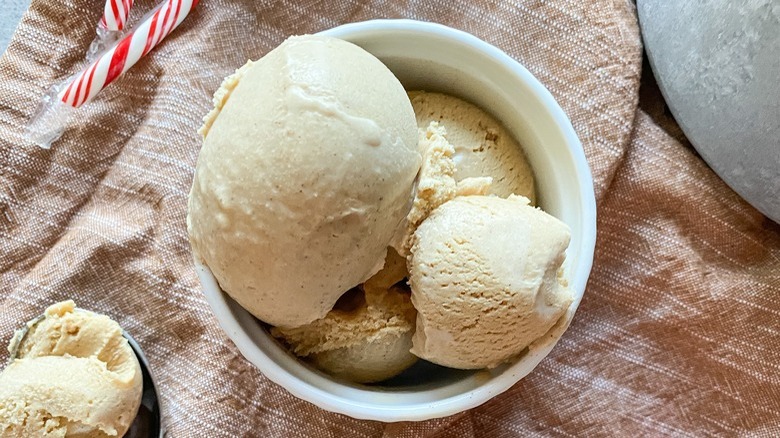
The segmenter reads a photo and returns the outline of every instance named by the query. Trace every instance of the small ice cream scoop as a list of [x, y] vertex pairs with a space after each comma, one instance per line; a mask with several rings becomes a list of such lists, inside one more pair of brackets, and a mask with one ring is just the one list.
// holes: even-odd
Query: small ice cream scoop
[[354, 288], [343, 295], [334, 309], [323, 318], [306, 325], [293, 329], [275, 328], [271, 330], [272, 335], [286, 342], [295, 354], [308, 360], [318, 368], [336, 377], [356, 383], [375, 383], [394, 377], [414, 364], [418, 359], [410, 353], [412, 334], [414, 330], [415, 311], [411, 304], [408, 289], [399, 284], [407, 275], [405, 259], [390, 248], [384, 268], [358, 288]]
[[511, 196], [506, 199], [490, 196], [466, 196], [455, 198], [436, 209], [415, 231], [408, 266], [413, 305], [417, 310], [416, 328], [412, 341], [412, 353], [431, 362], [448, 367], [463, 369], [491, 368], [515, 357], [533, 342], [545, 335], [566, 312], [573, 299], [572, 293], [559, 273], [570, 238], [570, 230], [564, 223], [539, 209], [529, 206], [526, 198]]
[[[76, 308], [72, 300], [51, 305], [43, 315], [34, 319], [17, 331], [9, 345], [10, 358], [8, 364], [0, 374], [0, 430], [13, 436], [38, 436], [44, 432], [59, 436], [125, 436], [138, 415], [146, 376], [132, 347], [121, 327], [107, 316]], [[144, 419], [157, 419], [157, 424], [134, 425], [133, 429], [143, 429], [147, 432], [144, 436], [155, 436], [154, 431], [159, 431], [159, 412], [150, 413]], [[147, 400], [146, 405], [158, 412], [156, 397], [154, 401]]]
[[526, 197], [535, 205], [535, 192], [533, 172], [520, 145], [501, 123], [479, 107], [453, 96], [437, 93], [415, 91], [408, 93], [421, 131], [427, 128], [430, 122], [434, 121], [446, 127], [448, 141], [454, 146], [453, 161], [456, 168], [454, 177], [457, 182], [474, 177], [492, 177], [492, 183], [489, 193], [502, 197], [506, 197], [512, 194]]

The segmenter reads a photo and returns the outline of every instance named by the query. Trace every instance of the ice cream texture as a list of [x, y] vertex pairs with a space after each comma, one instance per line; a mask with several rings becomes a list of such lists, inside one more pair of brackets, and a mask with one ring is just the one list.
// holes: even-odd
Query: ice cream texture
[[422, 161], [417, 148], [417, 131], [412, 106], [400, 82], [377, 58], [352, 43], [321, 36], [291, 37], [258, 61], [248, 63], [226, 79], [214, 97], [214, 107], [200, 131], [204, 138], [189, 199], [187, 223], [194, 256], [208, 266], [224, 291], [255, 316], [271, 325], [288, 328], [299, 327], [324, 317], [344, 292], [368, 279], [382, 267], [388, 244], [410, 209], [413, 183]]
[[504, 198], [512, 194], [527, 197], [534, 205], [536, 201], [533, 172], [520, 145], [501, 123], [479, 107], [456, 97], [444, 94], [419, 91], [414, 91], [409, 94], [419, 128], [425, 130], [431, 121], [437, 122], [447, 130], [447, 140], [454, 146], [453, 161], [456, 168], [454, 175], [456, 182], [471, 177], [493, 177], [490, 193]]
[[189, 200], [187, 226], [195, 258], [209, 267], [223, 290], [256, 317], [273, 326], [270, 331], [296, 354], [333, 376], [359, 383], [379, 382], [399, 374], [419, 357], [447, 367], [466, 369], [494, 367], [518, 355], [562, 319], [573, 299], [561, 272], [571, 233], [565, 224], [531, 205], [536, 202], [534, 175], [521, 147], [505, 127], [485, 111], [459, 98], [442, 94], [407, 91], [381, 62], [352, 43], [321, 36], [292, 37], [257, 61], [250, 61], [224, 80], [200, 131], [204, 139]]
[[519, 354], [534, 341], [545, 335], [567, 311], [574, 297], [560, 274], [571, 232], [564, 223], [539, 209], [530, 206], [525, 197], [466, 196], [456, 198], [438, 207], [415, 231], [408, 265], [413, 304], [417, 311], [416, 329], [413, 338], [412, 352], [419, 357], [444, 366], [465, 369], [495, 367]]
[[[128, 429], [136, 415], [140, 405], [142, 389], [142, 375], [138, 361], [117, 323], [106, 316], [76, 309], [73, 301], [66, 301], [51, 306], [45, 310], [45, 318], [31, 328], [19, 345], [17, 357], [0, 374], [0, 437], [31, 437], [35, 436], [56, 437], [122, 437]], [[21, 330], [12, 342], [20, 340]]]
[[408, 288], [398, 284], [407, 276], [406, 260], [390, 248], [384, 268], [358, 288], [353, 289], [340, 299], [335, 308], [323, 318], [301, 327], [292, 329], [272, 328], [272, 335], [285, 341], [294, 353], [309, 360], [320, 369], [336, 377], [359, 383], [374, 383], [393, 377], [406, 369], [417, 361], [417, 357], [410, 353], [416, 313], [411, 303]]
[[456, 168], [454, 159], [455, 155], [455, 148], [447, 139], [448, 134], [446, 128], [436, 121], [431, 121], [425, 128], [419, 128], [418, 147], [423, 158], [422, 164], [418, 178], [412, 207], [405, 220], [404, 226], [399, 229], [393, 241], [393, 246], [401, 255], [408, 256], [412, 234], [420, 224], [438, 207], [457, 196], [470, 195], [483, 195], [488, 193], [492, 184], [492, 177], [469, 177], [459, 181], [455, 179]]

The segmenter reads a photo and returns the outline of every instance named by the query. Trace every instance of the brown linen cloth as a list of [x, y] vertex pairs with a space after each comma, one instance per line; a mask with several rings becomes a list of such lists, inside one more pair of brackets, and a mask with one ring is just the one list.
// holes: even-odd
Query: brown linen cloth
[[[780, 229], [738, 198], [687, 146], [652, 89], [642, 94], [644, 111], [637, 108], [642, 67], [640, 38], [632, 4], [624, 0], [487, 1], [439, 0], [310, 2], [304, 1], [205, 0], [160, 46], [79, 112], [79, 121], [47, 152], [24, 141], [23, 129], [46, 89], [78, 69], [103, 7], [101, 0], [33, 1], [0, 65], [0, 342], [7, 343], [12, 330], [58, 299], [73, 298], [82, 306], [111, 315], [141, 342], [158, 377], [170, 436], [450, 436], [709, 435], [780, 435]], [[384, 424], [328, 413], [289, 395], [246, 362], [218, 326], [203, 297], [192, 266], [185, 228], [186, 202], [200, 142], [195, 132], [221, 79], [250, 58], [258, 58], [292, 34], [311, 33], [343, 23], [382, 17], [403, 17], [440, 22], [473, 33], [517, 58], [550, 90], [572, 120], [593, 170], [598, 203], [598, 241], [592, 277], [574, 322], [550, 356], [527, 378], [481, 407], [448, 418], [417, 423]], [[148, 0], [137, 0], [131, 22], [154, 5]]]

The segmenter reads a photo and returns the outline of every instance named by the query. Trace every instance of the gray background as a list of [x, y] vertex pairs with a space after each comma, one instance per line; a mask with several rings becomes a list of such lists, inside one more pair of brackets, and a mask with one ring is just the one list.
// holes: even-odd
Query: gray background
[[0, 53], [4, 53], [16, 27], [23, 13], [29, 6], [31, 0], [0, 0], [0, 24]]

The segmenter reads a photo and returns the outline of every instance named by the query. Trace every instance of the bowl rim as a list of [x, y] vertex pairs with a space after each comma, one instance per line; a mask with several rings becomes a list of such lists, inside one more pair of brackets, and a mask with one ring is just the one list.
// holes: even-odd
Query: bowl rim
[[[231, 310], [226, 294], [222, 292], [209, 268], [196, 259], [195, 266], [206, 299], [220, 326], [237, 347], [244, 357], [268, 378], [298, 398], [314, 404], [325, 410], [346, 415], [355, 418], [389, 422], [400, 421], [419, 421], [448, 416], [480, 405], [507, 390], [527, 375], [548, 355], [570, 323], [572, 315], [556, 340], [534, 351], [530, 358], [530, 367], [526, 373], [505, 372], [468, 391], [442, 400], [397, 406], [376, 405], [368, 401], [356, 401], [332, 394], [296, 377], [273, 360], [255, 344]], [[378, 30], [413, 33], [449, 38], [480, 52], [503, 65], [528, 86], [530, 92], [550, 115], [566, 141], [566, 149], [570, 151], [579, 187], [578, 199], [581, 203], [582, 227], [579, 258], [577, 267], [578, 277], [571, 279], [571, 288], [583, 291], [571, 306], [569, 312], [573, 314], [579, 305], [592, 267], [596, 238], [596, 207], [592, 175], [581, 144], [569, 119], [548, 90], [525, 67], [501, 50], [469, 33], [440, 24], [407, 19], [377, 19], [345, 24], [318, 33], [318, 35], [340, 37]], [[529, 361], [518, 361], [512, 367], [522, 363], [528, 365]]]

